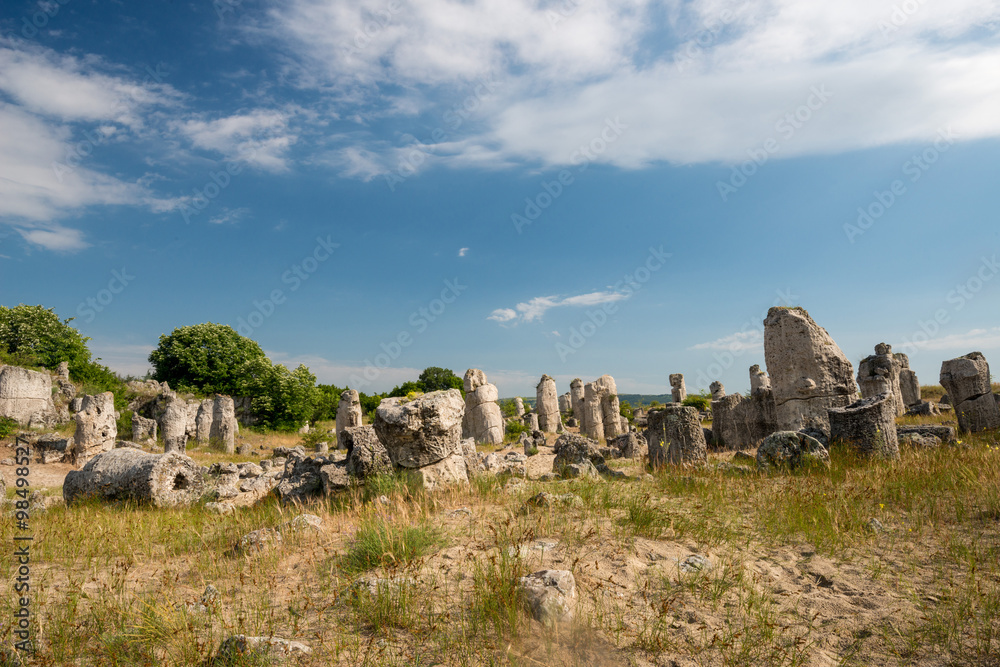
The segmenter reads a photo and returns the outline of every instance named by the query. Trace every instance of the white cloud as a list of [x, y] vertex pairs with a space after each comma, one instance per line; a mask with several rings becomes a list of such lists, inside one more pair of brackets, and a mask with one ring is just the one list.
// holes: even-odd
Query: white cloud
[[177, 129], [191, 140], [195, 147], [218, 152], [229, 160], [246, 162], [268, 171], [281, 172], [289, 169], [286, 155], [290, 146], [297, 141], [297, 137], [289, 128], [290, 112], [271, 110], [255, 110], [250, 112], [211, 120], [188, 120], [176, 124]]
[[156, 348], [155, 344], [146, 345], [140, 344], [124, 344], [115, 342], [91, 343], [90, 348], [96, 358], [100, 358], [100, 363], [123, 375], [130, 375], [141, 377], [152, 369], [148, 361], [148, 355]]
[[931, 351], [946, 350], [960, 350], [963, 354], [973, 350], [994, 349], [1000, 348], [1000, 326], [987, 329], [981, 328], [973, 329], [967, 332], [934, 338], [924, 341], [912, 341], [900, 346], [900, 351], [906, 351], [907, 348]]
[[689, 350], [705, 350], [728, 351], [734, 353], [739, 353], [751, 351], [759, 352], [763, 352], [763, 332], [759, 330], [752, 330], [750, 331], [738, 332], [712, 341], [698, 344], [687, 348]]
[[468, 247], [464, 247], [459, 249], [458, 254], [459, 257], [465, 257], [470, 249]]
[[244, 207], [232, 209], [225, 207], [222, 212], [210, 218], [208, 223], [215, 224], [236, 224], [249, 214], [250, 209]]
[[83, 240], [83, 234], [80, 230], [63, 227], [59, 225], [52, 225], [47, 228], [19, 229], [18, 231], [26, 241], [52, 251], [63, 252], [72, 252], [81, 250], [91, 245]]
[[518, 303], [514, 309], [508, 308], [495, 309], [487, 319], [503, 323], [512, 322], [516, 324], [520, 322], [529, 322], [540, 320], [549, 309], [560, 307], [582, 307], [591, 306], [623, 300], [629, 297], [625, 294], [613, 291], [600, 291], [580, 295], [562, 298], [555, 296], [544, 296], [536, 297], [526, 302]]

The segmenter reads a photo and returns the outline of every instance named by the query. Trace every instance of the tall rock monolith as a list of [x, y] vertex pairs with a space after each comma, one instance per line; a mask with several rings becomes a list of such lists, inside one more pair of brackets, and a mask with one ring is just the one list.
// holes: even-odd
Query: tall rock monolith
[[544, 432], [556, 433], [561, 420], [559, 411], [555, 380], [547, 375], [543, 375], [536, 387], [536, 411], [538, 415], [539, 429]]

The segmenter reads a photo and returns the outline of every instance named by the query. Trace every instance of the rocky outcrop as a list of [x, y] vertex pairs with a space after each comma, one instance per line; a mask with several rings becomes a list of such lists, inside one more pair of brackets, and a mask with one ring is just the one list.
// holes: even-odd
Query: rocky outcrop
[[547, 375], [543, 375], [536, 387], [536, 406], [535, 411], [538, 416], [538, 427], [541, 431], [555, 433], [561, 420], [558, 405], [555, 380]]
[[204, 488], [202, 469], [190, 458], [178, 453], [162, 454], [151, 454], [127, 447], [112, 450], [94, 457], [81, 470], [68, 472], [63, 485], [63, 496], [67, 504], [89, 497], [95, 497], [107, 500], [130, 500], [159, 507], [169, 507], [190, 505], [200, 499]]
[[28, 370], [20, 367], [6, 365], [0, 367], [0, 417], [7, 417], [17, 421], [19, 425], [44, 427], [54, 425], [58, 420], [58, 415], [52, 396], [52, 377], [47, 373]]
[[672, 403], [662, 408], [651, 409], [647, 416], [648, 427], [646, 433], [649, 463], [654, 467], [670, 464], [694, 464], [704, 462], [707, 458], [707, 445], [698, 410], [689, 406], [683, 406], [678, 403]]
[[359, 479], [363, 479], [392, 471], [392, 462], [385, 448], [378, 439], [374, 427], [370, 426], [359, 426], [345, 429], [341, 434], [340, 446], [348, 450], [347, 463], [347, 473]]
[[738, 408], [745, 398], [740, 394], [725, 395], [724, 388], [719, 398], [712, 401], [712, 439], [716, 446], [731, 450], [737, 450], [742, 448], [743, 435], [738, 424]]
[[726, 396], [725, 386], [720, 381], [713, 381], [710, 385], [711, 399], [713, 402], [721, 399]]
[[95, 456], [114, 449], [117, 433], [114, 405], [114, 396], [110, 391], [101, 394], [85, 396], [82, 403], [82, 409], [75, 414], [76, 428], [74, 439], [74, 461], [81, 466]]
[[134, 413], [132, 417], [132, 441], [139, 443], [146, 443], [155, 442], [157, 437], [157, 422]]
[[899, 458], [899, 451], [895, 421], [896, 397], [888, 391], [875, 396], [862, 399], [842, 408], [833, 408], [829, 409], [830, 429], [830, 442], [838, 441], [849, 444], [855, 451], [864, 456], [872, 456], [889, 459]]
[[575, 580], [571, 571], [561, 570], [543, 570], [519, 579], [519, 586], [534, 619], [549, 627], [559, 623], [572, 620], [576, 601]]
[[581, 426], [581, 432], [596, 440], [616, 438], [628, 429], [622, 427], [622, 419], [620, 413], [620, 404], [614, 379], [609, 375], [604, 375], [593, 382], [584, 385], [584, 399]]
[[584, 411], [585, 391], [583, 381], [579, 378], [575, 378], [570, 385], [570, 401], [573, 415], [580, 423]]
[[502, 444], [504, 437], [504, 426], [503, 417], [498, 402], [498, 391], [495, 385], [488, 383], [485, 373], [478, 369], [469, 369], [464, 376], [465, 402], [465, 412], [463, 420], [463, 437], [472, 438], [478, 443], [495, 445]]
[[941, 366], [940, 380], [954, 408], [960, 429], [972, 433], [992, 429], [1000, 428], [1000, 409], [991, 391], [989, 366], [982, 352], [973, 352], [962, 357], [945, 361]]
[[515, 417], [519, 419], [525, 415], [525, 411], [524, 402], [521, 397], [514, 397], [515, 413]]
[[829, 433], [828, 409], [848, 406], [856, 399], [857, 393], [852, 365], [825, 329], [817, 325], [803, 308], [772, 307], [764, 323], [764, 340], [765, 358], [771, 381], [778, 429], [796, 431], [805, 428], [816, 428]]

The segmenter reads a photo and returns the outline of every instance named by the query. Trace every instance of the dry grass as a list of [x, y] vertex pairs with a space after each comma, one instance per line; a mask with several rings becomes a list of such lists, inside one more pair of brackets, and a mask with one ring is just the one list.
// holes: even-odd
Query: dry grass
[[[669, 665], [998, 665], [1000, 640], [1000, 443], [996, 433], [962, 438], [961, 444], [932, 451], [905, 450], [897, 462], [866, 462], [834, 449], [830, 471], [781, 476], [670, 468], [647, 476], [636, 464], [624, 465], [630, 481], [529, 482], [522, 491], [510, 491], [497, 479], [478, 478], [472, 486], [427, 496], [388, 476], [337, 498], [318, 500], [307, 508], [282, 508], [273, 500], [225, 517], [201, 509], [171, 510], [87, 504], [34, 517], [32, 587], [38, 652], [30, 665], [209, 665], [222, 640], [231, 634], [272, 635], [304, 642], [314, 650], [289, 664], [400, 665]], [[576, 576], [579, 600], [574, 622], [549, 630], [528, 619], [516, 585], [517, 577], [542, 568], [570, 569]], [[232, 556], [230, 549], [241, 536], [257, 528], [278, 526], [303, 510], [322, 516], [325, 532], [286, 533], [283, 545], [254, 556]], [[540, 490], [578, 495], [582, 505], [528, 510], [524, 500]], [[0, 595], [0, 637], [9, 644], [14, 600]], [[193, 607], [209, 582], [221, 591], [218, 603], [201, 612]], [[299, 436], [247, 436], [256, 444], [294, 446]], [[708, 557], [710, 569], [687, 571], [681, 564], [694, 552]], [[356, 585], [360, 576], [384, 579], [373, 591]], [[3, 519], [0, 539], [12, 545], [13, 522]], [[15, 565], [0, 558], [0, 575], [11, 583]], [[223, 457], [217, 452], [195, 450], [203, 464]]]

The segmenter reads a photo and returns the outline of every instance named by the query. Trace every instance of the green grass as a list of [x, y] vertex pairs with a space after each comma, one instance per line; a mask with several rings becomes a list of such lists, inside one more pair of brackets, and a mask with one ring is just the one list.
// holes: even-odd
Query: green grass
[[382, 567], [398, 568], [411, 565], [424, 556], [439, 541], [439, 537], [435, 531], [426, 525], [412, 526], [402, 526], [381, 515], [376, 514], [363, 520], [355, 533], [352, 545], [340, 560], [340, 568], [347, 573], [360, 573]]

